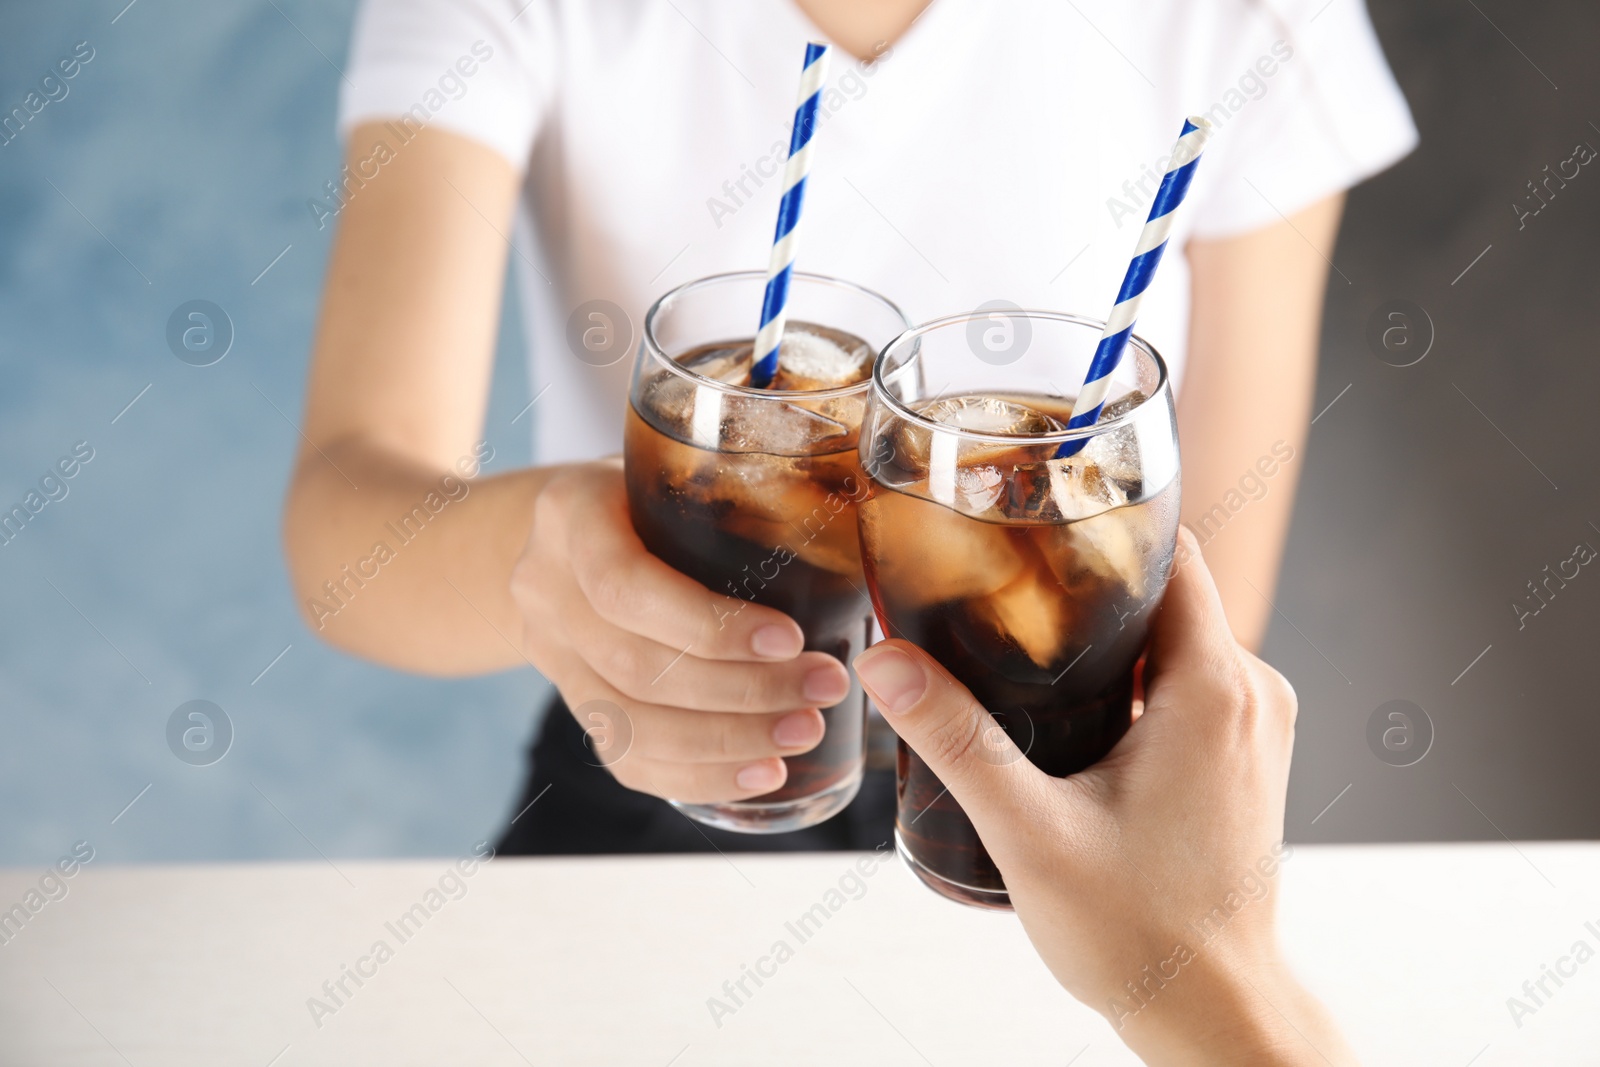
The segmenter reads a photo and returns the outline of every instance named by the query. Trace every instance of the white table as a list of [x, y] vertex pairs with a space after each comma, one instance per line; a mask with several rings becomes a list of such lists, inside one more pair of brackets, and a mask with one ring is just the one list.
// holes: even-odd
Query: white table
[[[0, 1064], [288, 1067], [311, 1064], [642, 1065], [646, 1067], [771, 1064], [1098, 1065], [1134, 1063], [1106, 1023], [1058, 990], [1011, 918], [950, 905], [919, 886], [896, 860], [885, 863], [802, 943], [785, 925], [821, 901], [860, 857], [847, 853], [791, 857], [496, 860], [462, 881], [466, 895], [444, 903], [402, 943], [388, 927], [449, 869], [449, 861], [88, 868], [71, 880], [69, 896], [45, 905], [0, 951]], [[1584, 963], [1518, 1029], [1506, 1003], [1581, 940], [1600, 950], [1600, 844], [1497, 844], [1459, 846], [1298, 848], [1283, 870], [1285, 944], [1300, 974], [1332, 1007], [1369, 1064], [1458, 1067], [1600, 1064], [1600, 957]], [[715, 1023], [706, 1002], [758, 961], [781, 939], [793, 949], [730, 1015]], [[371, 975], [316, 1026], [306, 1002], [356, 964], [381, 938], [394, 955], [361, 965]], [[20, 900], [41, 871], [0, 871], [0, 909]]]

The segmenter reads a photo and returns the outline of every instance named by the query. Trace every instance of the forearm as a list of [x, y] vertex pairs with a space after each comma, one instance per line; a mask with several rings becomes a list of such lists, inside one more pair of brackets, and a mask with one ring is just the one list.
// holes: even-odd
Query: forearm
[[1310, 374], [1302, 381], [1282, 382], [1274, 393], [1283, 399], [1271, 410], [1259, 410], [1252, 397], [1260, 395], [1247, 388], [1228, 394], [1210, 396], [1211, 406], [1202, 408], [1203, 399], [1197, 397], [1183, 436], [1182, 520], [1198, 538], [1213, 573], [1235, 638], [1248, 649], [1258, 650], [1272, 616], [1275, 587], [1290, 524], [1309, 423]]
[[1152, 1067], [1346, 1067], [1360, 1063], [1327, 1010], [1280, 965], [1250, 968], [1237, 962], [1208, 959], [1203, 956], [1183, 969], [1178, 978], [1159, 990], [1135, 1016], [1110, 1020], [1126, 1044]]
[[1193, 270], [1189, 370], [1178, 404], [1183, 461], [1183, 519], [1202, 544], [1235, 637], [1250, 650], [1259, 647], [1273, 614], [1272, 597], [1290, 521], [1314, 392], [1324, 288], [1343, 200], [1336, 195], [1301, 211], [1293, 218], [1244, 236], [1189, 245], [1187, 252]]
[[304, 452], [296, 469], [286, 506], [285, 537], [291, 581], [304, 618], [318, 636], [343, 650], [401, 669], [437, 675], [472, 674], [528, 665], [522, 653], [522, 622], [509, 590], [510, 573], [527, 540], [539, 491], [558, 468], [531, 468], [478, 479], [462, 477], [463, 470], [475, 470], [477, 457], [469, 452], [455, 469], [427, 467], [365, 442], [351, 440]]
[[[433, 674], [467, 674], [523, 665], [523, 631], [509, 591], [510, 574], [532, 526], [535, 499], [551, 471], [522, 471], [471, 481], [491, 382], [506, 255], [503, 234], [512, 222], [520, 176], [510, 163], [482, 143], [431, 127], [412, 136], [339, 216], [314, 346], [299, 458], [285, 508], [285, 543], [295, 598], [314, 633], [340, 648], [394, 667]], [[354, 173], [393, 137], [392, 126], [369, 121], [350, 133], [346, 159]]]

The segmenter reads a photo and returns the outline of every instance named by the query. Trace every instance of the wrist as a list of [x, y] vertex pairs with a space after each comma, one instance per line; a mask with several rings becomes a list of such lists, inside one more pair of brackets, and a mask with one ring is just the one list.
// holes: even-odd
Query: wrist
[[1210, 945], [1184, 959], [1174, 978], [1165, 979], [1148, 968], [1102, 1010], [1125, 1043], [1152, 1067], [1194, 1067], [1264, 1065], [1346, 1065], [1358, 1062], [1324, 1007], [1292, 976], [1277, 955], [1247, 959], [1225, 957]]

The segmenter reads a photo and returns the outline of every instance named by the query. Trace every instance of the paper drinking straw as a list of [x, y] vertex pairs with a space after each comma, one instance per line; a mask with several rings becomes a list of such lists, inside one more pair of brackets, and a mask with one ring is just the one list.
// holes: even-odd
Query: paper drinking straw
[[778, 369], [779, 349], [787, 318], [787, 298], [796, 251], [797, 227], [802, 210], [821, 91], [827, 72], [829, 49], [826, 44], [811, 42], [807, 44], [783, 185], [761, 316], [761, 324], [754, 345], [754, 363], [749, 384], [762, 389], [770, 385]]
[[[1204, 117], [1193, 116], [1185, 121], [1136, 248], [1078, 396], [1067, 428], [1076, 429], [1094, 425], [1100, 416], [1111, 382], [1111, 375], [1118, 366], [1135, 323], [1142, 296], [1149, 287], [1166, 248], [1175, 213], [1184, 200], [1205, 145], [1215, 127]], [[1059, 459], [1074, 455], [1086, 445], [1087, 439], [1064, 442], [1056, 454]]]

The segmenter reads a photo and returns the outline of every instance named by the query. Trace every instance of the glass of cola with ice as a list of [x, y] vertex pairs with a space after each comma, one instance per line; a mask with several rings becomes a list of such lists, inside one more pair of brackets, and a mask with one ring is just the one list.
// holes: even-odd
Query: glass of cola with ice
[[[1109, 752], [1130, 725], [1137, 665], [1172, 562], [1179, 514], [1179, 459], [1174, 408], [1165, 365], [1153, 348], [1134, 336], [1122, 357], [1102, 416], [1095, 426], [1068, 432], [1075, 388], [1084, 378], [1104, 323], [1052, 311], [982, 311], [929, 322], [896, 338], [877, 361], [858, 454], [869, 479], [867, 498], [858, 505], [863, 561], [875, 609], [885, 634], [917, 644], [967, 686], [1015, 744], [996, 734], [979, 739], [979, 756], [999, 761], [1027, 758], [1055, 777], [1079, 772]], [[898, 751], [896, 839], [900, 854], [922, 881], [947, 898], [976, 906], [1011, 907], [1003, 880], [961, 808], [925, 764], [901, 741]]]
[[[769, 389], [749, 385], [754, 330], [766, 284], [764, 272], [743, 272], [708, 277], [671, 290], [648, 311], [631, 384], [624, 443], [625, 478], [632, 522], [648, 551], [725, 598], [716, 615], [722, 624], [752, 601], [792, 616], [805, 634], [805, 649], [829, 652], [847, 665], [867, 643], [872, 613], [862, 574], [855, 510], [867, 487], [856, 455], [873, 356], [909, 325], [899, 308], [866, 288], [822, 275], [793, 273], [777, 374]], [[779, 833], [816, 825], [843, 809], [859, 790], [865, 759], [865, 698], [857, 683], [841, 703], [822, 710], [825, 736], [811, 752], [786, 758], [787, 781], [774, 792], [747, 801], [675, 806], [703, 824], [750, 833]]]

